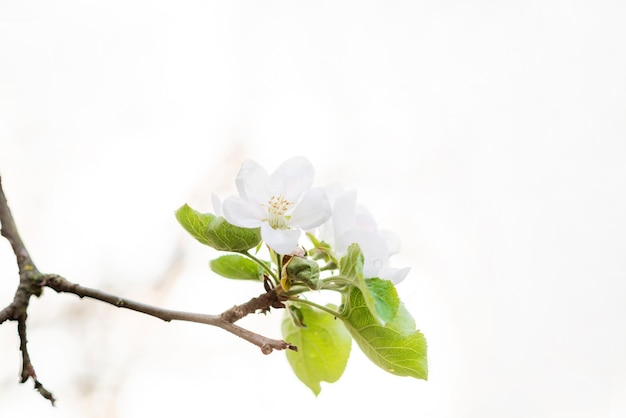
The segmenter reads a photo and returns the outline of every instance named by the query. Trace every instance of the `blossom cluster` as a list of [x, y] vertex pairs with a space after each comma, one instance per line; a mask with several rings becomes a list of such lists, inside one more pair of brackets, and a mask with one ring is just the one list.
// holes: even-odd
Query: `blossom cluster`
[[220, 210], [216, 207], [216, 212], [223, 212], [224, 219], [236, 226], [246, 228], [260, 228], [261, 237], [267, 246], [275, 252], [282, 255], [297, 254], [302, 233], [307, 232], [331, 246], [339, 257], [344, 255], [352, 243], [358, 244], [363, 252], [364, 260], [363, 272], [366, 277], [377, 277], [399, 283], [409, 273], [409, 268], [395, 268], [390, 266], [390, 257], [399, 251], [399, 241], [393, 233], [378, 228], [374, 219], [365, 207], [357, 203], [356, 191], [343, 189], [342, 185], [334, 184], [324, 188], [313, 187], [315, 172], [312, 163], [305, 157], [297, 156], [284, 161], [271, 175], [255, 161], [248, 160], [243, 163], [236, 178], [236, 187], [239, 194], [226, 198]]
[[[213, 272], [228, 279], [262, 281], [265, 291], [276, 299], [266, 308], [285, 308], [281, 328], [285, 343], [298, 350], [287, 350], [287, 359], [297, 377], [317, 395], [321, 391], [320, 382], [335, 382], [342, 375], [349, 357], [353, 340], [373, 363], [391, 374], [427, 379], [428, 373], [426, 338], [416, 327], [416, 323], [400, 299], [395, 285], [406, 277], [410, 268], [393, 268], [389, 258], [399, 250], [399, 240], [394, 234], [379, 228], [369, 211], [357, 202], [357, 192], [335, 184], [324, 187], [314, 187], [314, 168], [307, 158], [299, 156], [288, 159], [270, 174], [256, 162], [248, 160], [243, 163], [236, 178], [237, 195], [226, 198], [223, 203], [214, 195], [214, 214], [198, 212], [185, 203], [176, 212], [176, 218], [187, 232], [199, 242], [216, 250], [230, 253], [213, 259], [209, 264]], [[306, 297], [307, 292], [340, 294], [340, 303], [320, 304], [316, 297]], [[269, 257], [257, 257], [262, 247], [269, 251]], [[309, 244], [301, 242], [305, 234]]]

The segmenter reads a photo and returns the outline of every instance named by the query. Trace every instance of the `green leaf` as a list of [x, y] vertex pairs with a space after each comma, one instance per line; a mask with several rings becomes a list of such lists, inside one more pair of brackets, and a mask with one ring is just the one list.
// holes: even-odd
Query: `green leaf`
[[340, 261], [340, 274], [355, 281], [359, 279], [363, 280], [363, 270], [364, 258], [361, 250], [357, 243], [349, 245], [347, 253]]
[[304, 323], [304, 317], [301, 309], [293, 304], [289, 304], [291, 305], [288, 305], [288, 310], [286, 311], [292, 321], [293, 325], [297, 327], [304, 328], [306, 327]]
[[[388, 280], [378, 278], [364, 279], [367, 290], [367, 294], [372, 297], [370, 300], [366, 299], [366, 303], [371, 301], [373, 299], [374, 312], [376, 317], [384, 324], [392, 320], [396, 315], [400, 305], [400, 301], [395, 286]], [[371, 311], [372, 307], [369, 303], [368, 307]]]
[[347, 254], [340, 260], [340, 274], [351, 281], [362, 293], [366, 305], [374, 316], [383, 324], [393, 319], [397, 311], [399, 304], [396, 289], [390, 281], [377, 278], [364, 278], [363, 273], [363, 266], [364, 260], [363, 255], [358, 244], [354, 243], [349, 246]]
[[176, 218], [186, 231], [190, 233], [195, 239], [204, 244], [221, 251], [229, 251], [236, 252], [245, 251], [255, 247], [261, 242], [260, 228], [242, 228], [229, 224], [223, 217], [219, 217], [209, 213], [201, 213], [193, 209], [186, 204], [175, 212]]
[[242, 256], [235, 254], [231, 254], [218, 257], [210, 262], [210, 268], [216, 273], [222, 276], [230, 279], [253, 280], [257, 281], [262, 279], [263, 275], [263, 269], [258, 264], [251, 260]]
[[[321, 381], [332, 383], [338, 380], [344, 372], [351, 349], [352, 338], [341, 321], [335, 319], [331, 314], [314, 309], [308, 305], [300, 304], [298, 310], [304, 327], [295, 324], [289, 314], [285, 315], [282, 324], [283, 339], [298, 347], [298, 351], [287, 350], [286, 353], [288, 361], [299, 380], [312, 390], [316, 396], [321, 392]], [[332, 309], [337, 309], [333, 305], [327, 305]]]
[[205, 237], [205, 233], [208, 228], [209, 223], [215, 218], [215, 215], [209, 213], [205, 214], [201, 214], [185, 204], [175, 212], [176, 218], [184, 229], [200, 242], [206, 245], [211, 245], [211, 242]]
[[362, 293], [358, 287], [352, 287], [344, 297], [341, 311], [342, 319], [350, 333], [366, 356], [375, 364], [390, 373], [401, 376], [408, 376], [426, 380], [428, 375], [427, 354], [427, 347], [425, 338], [421, 332], [416, 330], [414, 320], [403, 304], [400, 303], [394, 318], [384, 325], [380, 324], [366, 304]]

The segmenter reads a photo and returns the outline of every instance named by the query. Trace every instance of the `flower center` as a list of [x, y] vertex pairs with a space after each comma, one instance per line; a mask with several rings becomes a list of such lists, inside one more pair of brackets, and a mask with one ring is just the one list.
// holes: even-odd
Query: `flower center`
[[262, 205], [267, 208], [268, 212], [268, 217], [266, 220], [272, 228], [277, 229], [284, 229], [288, 228], [287, 224], [288, 216], [286, 216], [286, 212], [290, 209], [294, 202], [290, 202], [283, 197], [285, 196], [280, 195], [276, 196], [271, 196], [268, 201], [267, 205]]

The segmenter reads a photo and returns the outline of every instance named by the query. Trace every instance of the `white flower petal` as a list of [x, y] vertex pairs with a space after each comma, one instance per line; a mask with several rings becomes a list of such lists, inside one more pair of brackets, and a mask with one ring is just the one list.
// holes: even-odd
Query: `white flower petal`
[[314, 169], [309, 160], [300, 156], [291, 158], [281, 164], [270, 177], [269, 181], [271, 193], [275, 195], [281, 195], [291, 202], [296, 202], [304, 192], [312, 186], [314, 178]]
[[274, 229], [267, 223], [263, 223], [261, 226], [261, 236], [266, 245], [267, 245], [279, 254], [289, 254], [297, 248], [299, 239], [301, 232], [299, 229]]
[[228, 222], [236, 226], [247, 228], [255, 228], [261, 226], [262, 221], [265, 211], [261, 206], [250, 205], [237, 196], [229, 196], [223, 203], [222, 208], [224, 216]]
[[376, 230], [377, 226], [376, 222], [371, 214], [367, 208], [362, 205], [357, 205], [355, 209], [356, 228], [360, 229], [371, 230]]
[[354, 189], [337, 196], [333, 205], [332, 217], [333, 221], [333, 227], [336, 236], [343, 234], [343, 233], [356, 227], [356, 218], [355, 213], [356, 207], [357, 193]]
[[338, 197], [342, 195], [346, 192], [342, 184], [337, 182], [333, 183], [332, 183], [325, 186], [324, 189], [330, 202], [334, 202]]
[[385, 230], [379, 230], [381, 234], [385, 239], [389, 248], [389, 254], [391, 255], [399, 253], [401, 248], [401, 243], [400, 239], [396, 234], [391, 231]]
[[316, 227], [322, 224], [330, 218], [331, 212], [330, 204], [323, 189], [319, 188], [313, 188], [305, 192], [300, 201], [295, 208], [288, 222], [290, 226], [304, 229], [308, 229]]
[[409, 267], [401, 268], [394, 268], [386, 265], [379, 271], [379, 278], [389, 280], [393, 283], [397, 284], [404, 280], [410, 271], [411, 270]]
[[370, 258], [372, 263], [377, 260], [381, 260], [375, 264], [377, 264], [381, 267], [388, 260], [389, 256], [387, 243], [384, 239], [378, 232], [365, 230], [353, 229], [354, 230], [347, 231], [338, 237], [336, 244], [338, 252], [345, 253], [349, 245], [353, 243], [357, 243], [366, 258]]
[[311, 230], [319, 240], [334, 246], [334, 239], [336, 234], [334, 224], [337, 217], [337, 211], [335, 202], [337, 198], [345, 193], [343, 186], [339, 183], [333, 183], [324, 187], [327, 198], [331, 205], [332, 216], [328, 220], [318, 227], [312, 229], [316, 229], [315, 231]]
[[265, 169], [253, 160], [244, 161], [236, 178], [236, 186], [240, 196], [244, 201], [256, 203], [266, 203], [271, 194], [270, 187], [269, 188], [270, 182], [268, 174]]

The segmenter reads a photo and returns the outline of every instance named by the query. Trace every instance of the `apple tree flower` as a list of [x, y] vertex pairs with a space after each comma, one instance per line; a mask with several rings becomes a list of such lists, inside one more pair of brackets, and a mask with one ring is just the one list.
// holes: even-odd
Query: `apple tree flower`
[[330, 244], [338, 254], [343, 255], [352, 243], [357, 243], [361, 249], [364, 257], [363, 273], [366, 278], [377, 277], [389, 280], [396, 284], [400, 282], [408, 275], [410, 268], [396, 268], [390, 266], [390, 257], [399, 252], [400, 242], [397, 236], [390, 231], [378, 229], [376, 222], [370, 213], [363, 205], [357, 204], [357, 195], [355, 190], [345, 191], [338, 185], [329, 185], [326, 191], [332, 203], [332, 218], [319, 228], [320, 238]]
[[244, 161], [236, 178], [236, 185], [239, 195], [228, 197], [223, 203], [222, 208], [224, 216], [229, 223], [244, 228], [260, 228], [263, 241], [278, 254], [288, 254], [297, 249], [298, 243], [302, 230], [315, 228], [329, 219], [331, 212], [329, 201], [323, 189], [319, 187], [312, 187], [314, 178], [314, 168], [307, 158], [299, 156], [289, 159], [280, 165], [271, 175], [255, 161], [249, 160]]

